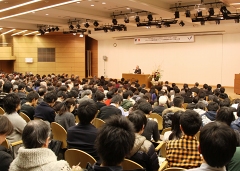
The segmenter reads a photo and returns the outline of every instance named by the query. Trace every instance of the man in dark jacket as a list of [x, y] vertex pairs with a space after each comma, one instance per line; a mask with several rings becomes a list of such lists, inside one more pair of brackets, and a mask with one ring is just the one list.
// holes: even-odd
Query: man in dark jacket
[[135, 142], [132, 150], [131, 151], [129, 156], [127, 157], [136, 162], [145, 168], [146, 168], [146, 171], [157, 171], [159, 168], [159, 164], [157, 155], [155, 151], [154, 145], [143, 136], [141, 134], [143, 133], [145, 125], [147, 124], [147, 119], [145, 115], [142, 111], [138, 110], [137, 110], [133, 112], [128, 116], [129, 119], [133, 124], [135, 128]]
[[215, 121], [216, 116], [217, 112], [218, 108], [219, 110], [219, 105], [215, 102], [210, 102], [207, 107], [208, 111], [205, 113], [201, 115], [202, 121], [203, 126], [204, 126], [208, 123], [214, 121]]

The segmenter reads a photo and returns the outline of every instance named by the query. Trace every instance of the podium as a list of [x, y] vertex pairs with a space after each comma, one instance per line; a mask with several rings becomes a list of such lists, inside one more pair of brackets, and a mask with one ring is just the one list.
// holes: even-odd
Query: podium
[[130, 80], [132, 82], [136, 82], [134, 81], [138, 80], [138, 82], [140, 85], [145, 84], [148, 89], [149, 87], [150, 89], [151, 85], [149, 78], [149, 74], [138, 74], [126, 73], [122, 73], [122, 78], [125, 78], [125, 80]]
[[240, 94], [240, 74], [235, 74], [234, 85], [234, 93], [239, 94]]

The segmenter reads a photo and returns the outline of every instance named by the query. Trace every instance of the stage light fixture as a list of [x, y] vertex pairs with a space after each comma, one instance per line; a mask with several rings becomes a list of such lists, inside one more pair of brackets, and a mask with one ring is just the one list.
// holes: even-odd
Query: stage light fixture
[[90, 26], [88, 22], [87, 22], [83, 25], [87, 28]]
[[129, 23], [129, 17], [126, 15], [125, 14], [124, 21], [125, 23]]
[[204, 20], [200, 22], [202, 24], [200, 25], [205, 25], [205, 21]]
[[50, 27], [46, 30], [50, 33], [52, 31]]
[[127, 27], [123, 27], [123, 30], [126, 31], [127, 31]]
[[197, 13], [197, 17], [202, 17], [202, 11], [198, 11]]
[[185, 13], [186, 17], [191, 17], [191, 15], [190, 10], [186, 10]]
[[88, 34], [91, 34], [91, 30], [88, 30]]
[[148, 14], [147, 19], [148, 17], [148, 21], [153, 21], [153, 17], [152, 14]]
[[234, 19], [235, 21], [235, 23], [239, 23], [239, 19]]
[[74, 29], [74, 25], [73, 27], [72, 22], [69, 26], [69, 29], [72, 30]]
[[157, 24], [159, 25], [156, 25], [156, 28], [161, 28], [161, 24]]
[[215, 19], [216, 25], [219, 25], [220, 24], [220, 20], [216, 20]]
[[214, 8], [209, 8], [208, 13], [209, 11], [209, 16], [213, 16], [215, 12], [214, 13]]
[[180, 15], [179, 11], [175, 11], [175, 15], [174, 13], [175, 17], [175, 18], [179, 18], [180, 16]]
[[228, 18], [228, 14], [230, 14], [232, 13], [228, 10], [227, 10], [226, 6], [222, 6], [220, 9], [220, 10], [223, 15], [223, 16], [225, 19]]
[[84, 37], [84, 34], [82, 33], [80, 33], [79, 37]]
[[137, 14], [135, 17], [135, 20], [136, 22], [140, 22], [140, 18]]
[[165, 28], [166, 27], [170, 27], [171, 25], [168, 23], [164, 23]]
[[55, 30], [55, 28], [53, 26], [52, 29], [53, 33]]
[[118, 23], [116, 18], [113, 18], [112, 21], [113, 25], [117, 25], [117, 23]]
[[182, 28], [185, 24], [182, 20], [179, 24]]
[[55, 31], [59, 31], [59, 27], [57, 25], [55, 29], [57, 30]]
[[106, 34], [108, 31], [107, 27], [104, 27], [103, 29]]
[[77, 30], [78, 29], [80, 29], [80, 27], [81, 27], [79, 23], [76, 25]]
[[99, 23], [96, 21], [94, 21], [93, 25], [96, 27], [98, 27]]

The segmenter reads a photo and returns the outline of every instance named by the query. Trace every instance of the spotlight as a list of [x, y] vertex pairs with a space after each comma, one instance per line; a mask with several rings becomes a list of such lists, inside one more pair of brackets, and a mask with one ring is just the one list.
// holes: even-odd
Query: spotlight
[[136, 22], [140, 22], [140, 19], [138, 15], [136, 15], [135, 20]]
[[98, 27], [99, 23], [96, 21], [94, 21], [93, 25], [96, 27]]
[[182, 28], [185, 24], [182, 20], [179, 24]]
[[205, 21], [204, 20], [200, 22], [202, 24], [200, 25], [205, 25]]
[[58, 26], [55, 28], [57, 32], [58, 30], [59, 32], [59, 27]]
[[72, 30], [73, 30], [74, 26], [73, 27], [72, 22], [69, 26], [69, 29]]
[[117, 23], [117, 19], [113, 18], [112, 21], [113, 25], [117, 25], [118, 21]]
[[156, 28], [161, 28], [161, 24], [157, 24], [159, 25], [156, 25]]
[[80, 27], [81, 27], [79, 23], [76, 25], [77, 30], [78, 29], [80, 29]]
[[208, 13], [209, 11], [209, 16], [213, 16], [215, 12], [214, 13], [214, 8], [209, 8]]
[[239, 23], [239, 19], [235, 19], [235, 23]]
[[202, 11], [198, 11], [197, 13], [197, 17], [202, 17]]
[[75, 32], [73, 34], [75, 37], [77, 33]]
[[152, 22], [153, 18], [152, 14], [148, 14], [148, 15], [147, 17], [150, 22], [151, 20]]
[[126, 15], [125, 14], [124, 21], [125, 23], [129, 23], [129, 17]]
[[187, 18], [188, 17], [192, 17], [191, 16], [190, 10], [186, 10], [185, 14]]
[[50, 33], [52, 31], [51, 28], [48, 28], [47, 32], [48, 31]]
[[107, 27], [104, 27], [103, 29], [106, 34], [108, 31]]
[[217, 26], [218, 25], [220, 24], [220, 20], [217, 20], [215, 21]]
[[84, 37], [84, 34], [82, 33], [80, 33], [79, 37]]
[[88, 34], [91, 34], [91, 30], [88, 30]]
[[127, 31], [127, 27], [123, 27], [124, 31]]
[[222, 13], [224, 18], [226, 19], [228, 16], [228, 14], [231, 14], [231, 12], [227, 10], [226, 6], [222, 6], [220, 10]]
[[87, 28], [90, 26], [88, 22], [87, 22], [83, 25]]
[[37, 31], [40, 33], [43, 31], [40, 29]]
[[171, 25], [168, 23], [164, 23], [165, 28], [166, 27], [170, 27]]
[[53, 33], [55, 30], [55, 28], [53, 26], [52, 29]]
[[174, 13], [175, 17], [175, 18], [179, 18], [180, 17], [179, 12], [180, 11], [175, 11], [175, 15]]

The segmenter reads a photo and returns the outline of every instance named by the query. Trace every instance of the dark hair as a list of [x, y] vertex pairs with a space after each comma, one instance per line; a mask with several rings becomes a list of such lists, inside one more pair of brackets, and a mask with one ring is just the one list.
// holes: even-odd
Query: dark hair
[[65, 85], [61, 85], [58, 90], [61, 91], [62, 91], [66, 92], [67, 90], [67, 86]]
[[57, 97], [63, 97], [64, 100], [65, 98], [66, 100], [67, 96], [65, 91], [61, 91], [61, 90], [57, 92]]
[[199, 85], [198, 81], [197, 83], [196, 81], [195, 86], [198, 87]]
[[234, 131], [230, 127], [223, 123], [219, 122], [211, 122], [203, 127], [201, 130], [200, 135], [200, 149], [204, 159], [207, 163], [209, 165], [212, 167], [222, 167], [226, 165], [231, 159], [236, 151], [237, 141], [236, 135]]
[[180, 115], [184, 112], [182, 111], [179, 111], [175, 112], [172, 116], [171, 114], [172, 125], [172, 129], [171, 127], [172, 132], [169, 137], [169, 140], [178, 139], [180, 139], [182, 135], [182, 133], [180, 127]]
[[220, 108], [219, 107], [218, 103], [214, 102], [210, 102], [207, 107], [208, 111], [216, 111]]
[[135, 140], [135, 136], [133, 124], [125, 117], [113, 116], [111, 118], [106, 121], [106, 122], [99, 131], [95, 143], [97, 151], [102, 161], [103, 165], [110, 166], [114, 166], [119, 165], [130, 152], [132, 150]]
[[96, 91], [95, 96], [97, 101], [101, 101], [105, 98], [105, 94], [104, 93], [100, 91]]
[[86, 100], [80, 103], [77, 111], [77, 114], [81, 124], [85, 124], [85, 125], [90, 123], [94, 118], [97, 113], [98, 109], [96, 104], [93, 100], [89, 99], [90, 100]]
[[181, 96], [175, 96], [173, 100], [173, 104], [176, 108], [177, 107], [181, 108], [183, 103], [184, 103], [184, 98]]
[[57, 99], [57, 97], [55, 93], [53, 92], [47, 92], [44, 96], [44, 101], [47, 103], [52, 103], [56, 101]]
[[64, 114], [66, 112], [70, 112], [70, 109], [71, 105], [75, 106], [75, 100], [71, 98], [68, 98], [61, 103], [61, 107], [58, 113], [60, 115]]
[[216, 121], [224, 122], [225, 123], [230, 126], [232, 121], [236, 120], [235, 119], [233, 112], [233, 110], [229, 107], [223, 107], [219, 109], [216, 116]]
[[221, 88], [221, 84], [217, 84], [217, 88]]
[[153, 110], [151, 104], [147, 102], [142, 102], [138, 105], [138, 109], [142, 111], [143, 112], [145, 113], [143, 114], [151, 114], [149, 113]]
[[26, 84], [23, 82], [21, 82], [18, 86], [18, 90], [22, 90], [22, 89], [26, 88]]
[[204, 99], [206, 95], [206, 94], [202, 89], [200, 92], [199, 90], [198, 96], [200, 99]]
[[10, 135], [12, 133], [14, 129], [12, 124], [6, 116], [0, 115], [0, 135]]
[[106, 95], [107, 98], [110, 99], [113, 97], [114, 93], [113, 91], [108, 91]]
[[202, 120], [199, 114], [196, 112], [192, 110], [187, 109], [185, 112], [180, 115], [180, 123], [184, 133], [189, 136], [194, 136], [199, 130], [202, 124]]
[[130, 96], [128, 91], [124, 91], [126, 92], [123, 92], [123, 99], [126, 99]]
[[37, 148], [41, 148], [45, 143], [47, 139], [50, 135], [50, 128], [44, 121], [40, 120], [33, 120], [29, 122], [28, 122], [23, 131], [22, 135], [22, 139], [24, 147], [28, 149]]
[[5, 111], [8, 114], [12, 114], [10, 113], [16, 112], [16, 108], [17, 108], [19, 104], [20, 106], [20, 98], [14, 93], [10, 93], [6, 95], [3, 99], [3, 107]]
[[3, 85], [3, 92], [7, 93], [11, 93], [10, 92], [13, 88], [13, 84], [9, 81], [6, 81]]
[[112, 97], [114, 98], [111, 99], [111, 103], [117, 103], [121, 104], [122, 100], [122, 97], [120, 95], [116, 95]]
[[202, 103], [204, 102], [200, 102], [196, 104], [195, 109], [199, 109], [206, 110], [206, 104]]
[[71, 91], [67, 93], [67, 97], [70, 98], [77, 98], [78, 96], [78, 92], [77, 91], [72, 89]]
[[220, 107], [230, 107], [231, 103], [231, 102], [229, 98], [225, 98], [225, 99], [220, 101]]
[[225, 92], [225, 88], [223, 87], [220, 88], [220, 93], [224, 93]]
[[128, 119], [133, 123], [135, 130], [136, 133], [140, 132], [143, 128], [143, 126], [145, 127], [147, 123], [147, 119], [144, 113], [140, 110], [136, 110], [134, 111], [130, 114], [128, 115]]
[[32, 91], [28, 93], [26, 98], [28, 102], [32, 102], [35, 98], [36, 101], [39, 97], [38, 93], [34, 91]]
[[38, 89], [38, 93], [41, 97], [42, 96], [46, 93], [46, 87], [41, 87]]

